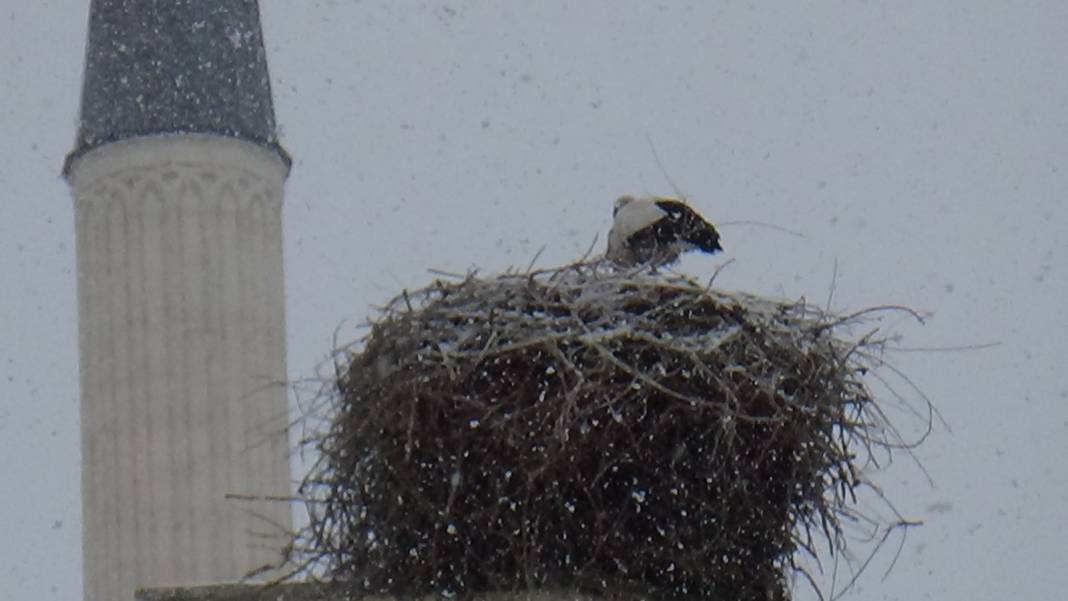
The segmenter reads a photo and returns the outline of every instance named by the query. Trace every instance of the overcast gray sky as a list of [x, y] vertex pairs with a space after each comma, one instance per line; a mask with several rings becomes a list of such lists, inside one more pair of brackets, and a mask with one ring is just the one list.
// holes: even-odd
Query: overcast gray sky
[[[722, 225], [725, 255], [687, 258], [679, 269], [704, 277], [732, 258], [717, 280], [721, 287], [825, 303], [837, 260], [836, 310], [896, 302], [934, 313], [925, 327], [895, 316], [880, 323], [910, 348], [1000, 343], [997, 347], [965, 352], [901, 352], [887, 356], [930, 396], [948, 421], [918, 453], [934, 485], [905, 456], [877, 478], [902, 512], [926, 524], [910, 532], [894, 571], [882, 580], [894, 549], [880, 555], [849, 599], [1061, 599], [1068, 584], [1065, 555], [1068, 546], [1068, 272], [1068, 3], [1060, 1], [740, 2], [299, 2], [261, 2], [282, 141], [296, 159], [287, 185], [285, 215], [289, 370], [292, 378], [307, 376], [327, 356], [336, 327], [344, 338], [392, 293], [430, 281], [427, 269], [494, 271], [527, 264], [542, 246], [541, 266], [574, 260], [608, 227], [612, 200], [621, 193], [673, 193], [646, 139], [652, 139], [667, 172], [692, 203], [717, 222], [759, 220], [800, 232], [804, 237], [743, 225]], [[77, 330], [72, 209], [68, 186], [57, 175], [74, 138], [87, 19], [87, 2], [6, 2], [0, 12], [0, 184], [4, 192], [0, 234], [0, 453], [0, 599], [74, 600], [81, 597]]]

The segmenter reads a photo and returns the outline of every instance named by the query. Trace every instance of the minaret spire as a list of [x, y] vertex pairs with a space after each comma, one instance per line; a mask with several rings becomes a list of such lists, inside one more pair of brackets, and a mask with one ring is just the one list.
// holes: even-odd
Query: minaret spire
[[82, 448], [84, 583], [86, 601], [132, 601], [135, 588], [235, 581], [266, 564], [277, 563], [292, 525], [288, 503], [237, 501], [233, 497], [288, 497], [290, 491], [281, 210], [289, 159], [277, 142], [258, 8], [256, 0], [92, 0], [80, 129], [63, 171], [73, 187], [77, 244]]
[[276, 151], [288, 165], [289, 157], [278, 144], [270, 85], [257, 0], [92, 0], [79, 129], [75, 148], [67, 162], [101, 145], [120, 140], [162, 133], [204, 133], [241, 139]]

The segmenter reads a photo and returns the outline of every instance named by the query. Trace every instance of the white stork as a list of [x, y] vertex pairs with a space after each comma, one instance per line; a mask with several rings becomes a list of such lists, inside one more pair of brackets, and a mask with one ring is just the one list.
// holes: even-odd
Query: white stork
[[614, 220], [608, 236], [607, 258], [617, 265], [626, 267], [644, 265], [656, 267], [672, 263], [684, 252], [696, 249], [710, 254], [722, 250], [716, 228], [681, 200], [667, 197], [656, 197], [636, 198], [625, 194], [615, 201]]

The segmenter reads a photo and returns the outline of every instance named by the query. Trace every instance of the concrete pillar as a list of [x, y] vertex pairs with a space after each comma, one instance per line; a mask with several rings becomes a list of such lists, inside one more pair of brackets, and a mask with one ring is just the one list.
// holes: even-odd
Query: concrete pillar
[[281, 202], [287, 167], [276, 152], [242, 140], [206, 134], [138, 137], [101, 146], [74, 159], [69, 172], [74, 194], [77, 240], [84, 515], [84, 583], [87, 601], [128, 601], [138, 587], [233, 582], [258, 566], [277, 561], [292, 522], [289, 503], [227, 500], [228, 494], [286, 497], [291, 494], [287, 412]]

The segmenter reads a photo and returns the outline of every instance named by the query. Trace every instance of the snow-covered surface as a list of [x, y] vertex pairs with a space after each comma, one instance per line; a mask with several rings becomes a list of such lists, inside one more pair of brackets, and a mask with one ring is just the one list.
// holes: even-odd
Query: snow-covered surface
[[[285, 208], [289, 374], [308, 375], [326, 356], [339, 323], [342, 338], [359, 336], [353, 326], [398, 290], [427, 283], [429, 267], [462, 272], [475, 264], [487, 272], [528, 264], [542, 246], [541, 266], [581, 257], [598, 233], [600, 251], [618, 194], [674, 194], [646, 139], [650, 137], [669, 176], [723, 235], [724, 255], [686, 257], [679, 268], [705, 277], [733, 258], [716, 279], [720, 287], [825, 302], [834, 281], [833, 307], [842, 310], [899, 302], [934, 314], [923, 328], [903, 317], [882, 322], [905, 335], [901, 346], [924, 348], [1001, 343], [978, 351], [900, 352], [889, 357], [934, 399], [953, 431], [939, 430], [919, 454], [935, 485], [908, 461], [898, 461], [881, 480], [902, 511], [927, 523], [910, 533], [894, 571], [880, 579], [894, 553], [882, 554], [848, 599], [1060, 599], [1068, 582], [1063, 553], [1068, 532], [1068, 382], [1065, 374], [1068, 316], [1068, 77], [1068, 4], [1055, 0], [1030, 2], [766, 3], [408, 3], [326, 0], [293, 10], [291, 1], [264, 0], [263, 19], [282, 142], [294, 157]], [[85, 39], [87, 2], [9, 3], [0, 12], [0, 185], [5, 192], [0, 230], [0, 452], [6, 496], [0, 514], [0, 599], [77, 599], [80, 595], [80, 523], [73, 213], [68, 189], [57, 173], [73, 144]], [[803, 237], [729, 221], [763, 221], [801, 233]]]

